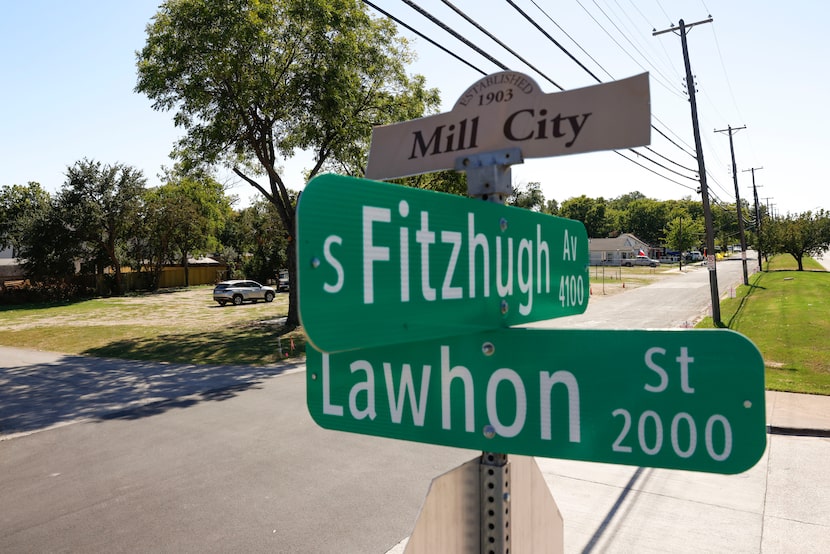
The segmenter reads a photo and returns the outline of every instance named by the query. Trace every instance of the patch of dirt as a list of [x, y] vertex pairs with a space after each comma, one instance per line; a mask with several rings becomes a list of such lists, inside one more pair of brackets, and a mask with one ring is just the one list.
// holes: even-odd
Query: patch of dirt
[[222, 307], [212, 300], [212, 287], [199, 287], [188, 289], [178, 289], [134, 296], [95, 299], [81, 309], [71, 305], [64, 309], [52, 310], [47, 318], [34, 312], [4, 323], [4, 329], [11, 331], [47, 327], [129, 326], [142, 327], [154, 327], [187, 330], [199, 329], [206, 330], [263, 321], [277, 323], [278, 318], [286, 314], [288, 294], [280, 293], [272, 303], [261, 302], [244, 304], [240, 306], [229, 305]]
[[590, 272], [590, 293], [592, 301], [597, 301], [603, 298], [619, 294], [662, 280], [682, 275], [677, 269], [657, 270], [634, 268], [606, 268], [604, 278], [602, 268], [591, 267]]

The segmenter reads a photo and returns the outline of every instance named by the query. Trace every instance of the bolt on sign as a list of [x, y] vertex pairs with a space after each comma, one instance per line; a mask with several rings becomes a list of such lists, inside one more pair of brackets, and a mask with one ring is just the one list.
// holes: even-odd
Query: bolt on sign
[[587, 232], [581, 222], [459, 196], [336, 175], [323, 175], [310, 181], [300, 199], [297, 211], [300, 315], [310, 342], [321, 351], [334, 352], [462, 334], [581, 313], [586, 310], [589, 294]]
[[649, 82], [647, 73], [613, 82], [561, 92], [544, 94], [534, 80], [521, 73], [505, 71], [487, 76], [476, 82], [463, 93], [450, 112], [375, 128], [365, 176], [370, 179], [386, 179], [454, 168], [456, 159], [462, 156], [516, 147], [520, 149], [524, 158], [547, 157], [640, 146], [650, 143], [650, 117]]
[[307, 350], [307, 405], [314, 420], [323, 428], [426, 443], [514, 454], [728, 474], [746, 471], [760, 459], [766, 447], [764, 372], [763, 359], [755, 346], [743, 336], [730, 330], [554, 330], [510, 328], [407, 344], [336, 353]]

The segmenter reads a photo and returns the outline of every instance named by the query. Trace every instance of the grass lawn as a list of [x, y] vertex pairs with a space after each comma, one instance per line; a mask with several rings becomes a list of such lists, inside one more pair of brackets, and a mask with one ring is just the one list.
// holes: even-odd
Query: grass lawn
[[281, 321], [287, 313], [287, 294], [278, 294], [273, 302], [221, 307], [212, 300], [212, 287], [201, 286], [119, 297], [99, 298], [66, 304], [0, 307], [0, 344], [4, 345], [75, 354], [155, 361], [208, 364], [269, 364], [286, 357], [304, 355], [305, 336], [300, 328], [285, 334]]
[[[766, 366], [766, 388], [773, 390], [830, 395], [830, 306], [830, 273], [812, 259], [804, 260], [805, 271], [797, 272], [795, 260], [789, 255], [781, 255], [772, 259], [764, 272], [753, 275], [748, 286], [738, 287], [735, 298], [721, 300], [721, 319], [726, 326], [743, 334], [752, 340], [762, 353]], [[712, 318], [705, 318], [698, 327], [713, 327]]]
[[[0, 307], [0, 345], [12, 346], [103, 357], [202, 364], [270, 364], [290, 356], [304, 356], [305, 336], [301, 328], [286, 333], [281, 322], [287, 312], [287, 294], [279, 294], [274, 302], [221, 307], [212, 300], [212, 287], [201, 286], [120, 297], [101, 298], [66, 304]], [[785, 255], [772, 259], [767, 271], [753, 275], [749, 286], [738, 287], [735, 298], [721, 300], [721, 317], [727, 326], [749, 337], [760, 350], [766, 363], [767, 389], [830, 395], [830, 274], [812, 259], [805, 260], [805, 271], [799, 273], [791, 256]], [[650, 268], [605, 268], [590, 268], [593, 294], [606, 290], [609, 295], [648, 284], [658, 277], [658, 271]], [[705, 318], [698, 327], [713, 327], [712, 318]]]

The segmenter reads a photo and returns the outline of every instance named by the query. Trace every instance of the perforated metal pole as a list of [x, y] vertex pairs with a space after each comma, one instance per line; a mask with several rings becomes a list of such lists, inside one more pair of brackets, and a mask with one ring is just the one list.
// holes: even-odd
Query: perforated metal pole
[[[480, 496], [480, 553], [485, 554], [506, 554], [510, 552], [511, 541], [510, 536], [510, 465], [507, 454], [488, 452], [482, 452], [479, 468]], [[456, 160], [456, 170], [467, 172], [468, 196], [492, 202], [503, 204], [513, 192], [512, 184], [511, 165], [524, 162], [520, 149], [514, 148], [461, 157]], [[488, 423], [484, 430], [485, 434], [496, 432]]]

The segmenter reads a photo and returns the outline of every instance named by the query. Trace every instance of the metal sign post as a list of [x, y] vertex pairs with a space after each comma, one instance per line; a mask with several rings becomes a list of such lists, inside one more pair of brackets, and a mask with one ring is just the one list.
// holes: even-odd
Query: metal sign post
[[[507, 454], [483, 451], [481, 455], [479, 471], [480, 523], [480, 553], [508, 553], [511, 549], [510, 522], [511, 518], [510, 471], [510, 465]], [[459, 157], [456, 162], [456, 171], [466, 171], [468, 195], [486, 201], [503, 204], [513, 192], [511, 165], [524, 162], [519, 148]]]

